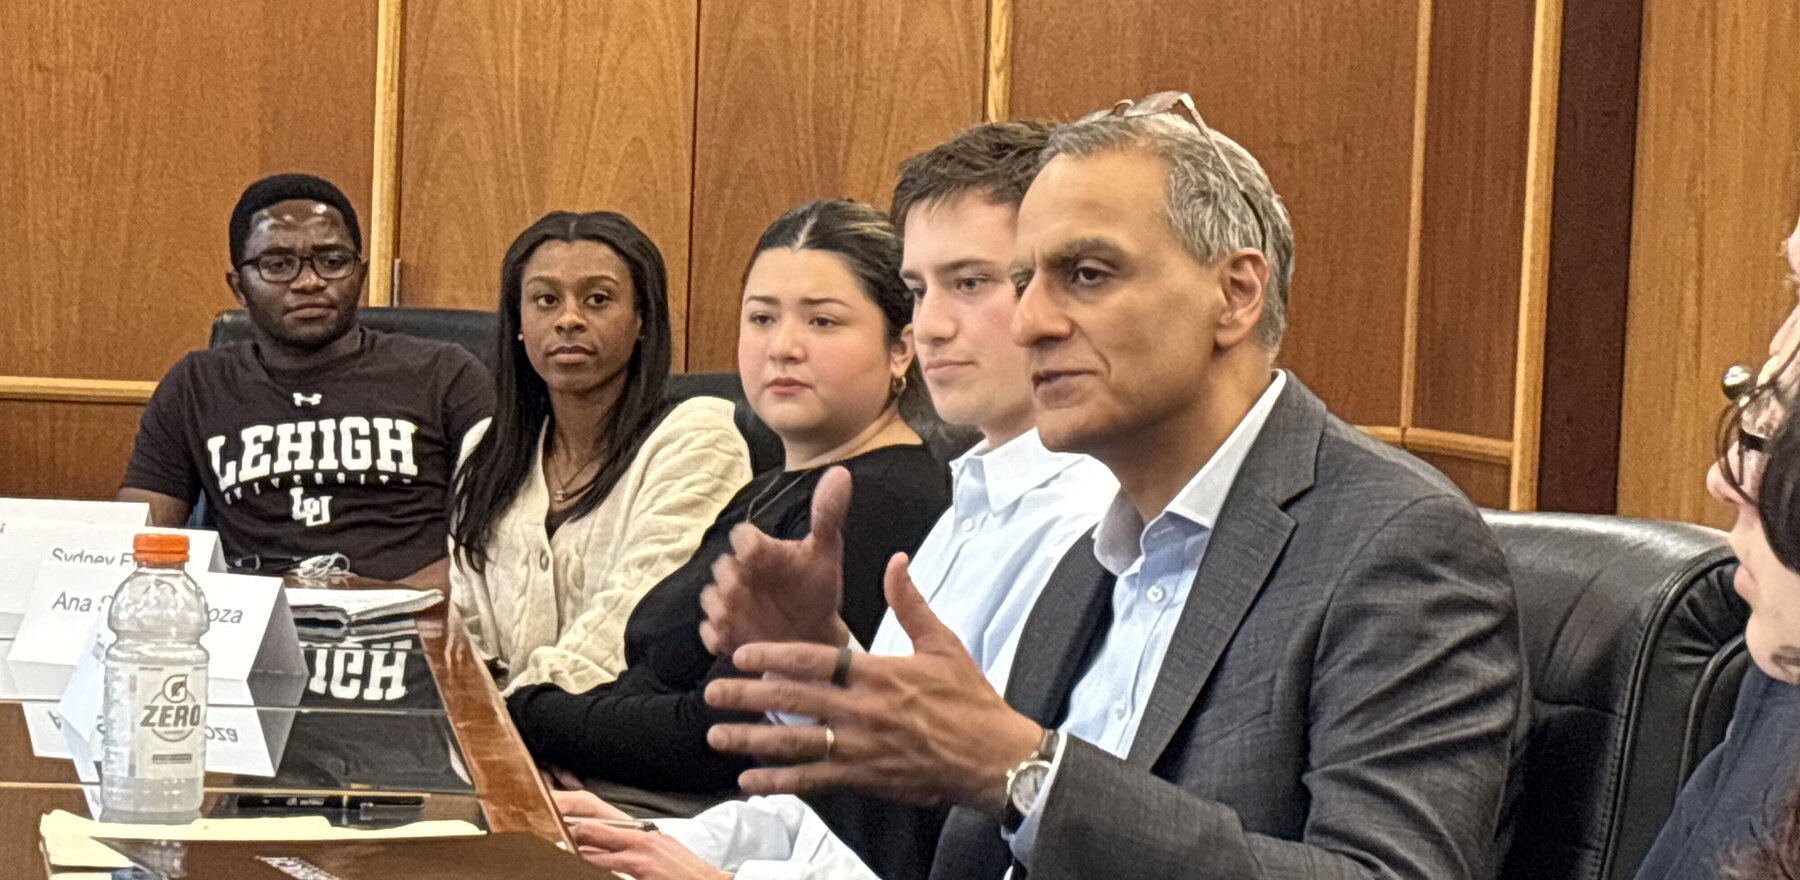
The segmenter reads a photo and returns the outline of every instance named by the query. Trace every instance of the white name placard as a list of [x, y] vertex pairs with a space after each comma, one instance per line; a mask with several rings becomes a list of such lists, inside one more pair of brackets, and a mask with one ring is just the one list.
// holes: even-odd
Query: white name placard
[[[206, 719], [207, 733], [206, 772], [268, 778], [275, 775], [294, 714], [292, 710], [258, 710], [253, 707], [208, 707]], [[68, 736], [82, 733], [63, 720], [57, 704], [45, 702], [22, 703], [34, 756], [42, 758], [75, 760]], [[93, 760], [99, 760], [102, 747], [97, 741], [89, 742], [88, 738], [97, 727], [90, 727], [82, 740]], [[276, 729], [266, 732], [265, 722], [271, 723]]]
[[135, 526], [146, 526], [149, 522], [149, 503], [143, 502], [100, 501], [0, 497], [0, 519], [36, 519], [59, 520], [95, 524], [111, 524]]
[[[101, 758], [104, 746], [98, 735], [104, 713], [104, 657], [115, 636], [97, 615], [92, 630], [83, 641], [88, 645], [81, 654], [58, 703], [30, 702], [23, 704], [34, 752], [38, 757], [67, 758], [75, 763], [79, 779], [90, 782], [99, 778], [94, 766]], [[207, 743], [205, 771], [272, 778], [279, 766], [293, 720], [294, 710], [209, 705], [206, 711]]]
[[189, 541], [188, 572], [223, 571], [226, 566], [216, 532], [157, 528], [138, 525], [80, 523], [75, 521], [0, 517], [0, 637], [16, 636], [40, 567], [48, 563], [67, 563], [85, 566], [102, 574], [115, 588], [134, 568], [132, 549], [134, 535], [145, 532], [186, 534]]
[[[277, 578], [209, 572], [191, 573], [207, 597], [211, 624], [201, 643], [209, 652], [209, 705], [253, 705], [252, 674], [291, 678], [302, 682], [307, 671], [281, 583]], [[6, 658], [12, 680], [35, 694], [53, 686], [60, 695], [87, 645], [96, 620], [108, 613], [117, 582], [94, 566], [67, 562], [46, 562], [40, 566], [21, 626]]]

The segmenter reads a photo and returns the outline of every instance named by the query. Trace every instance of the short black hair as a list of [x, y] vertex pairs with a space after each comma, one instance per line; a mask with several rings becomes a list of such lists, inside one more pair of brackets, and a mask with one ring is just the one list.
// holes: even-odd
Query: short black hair
[[304, 173], [288, 173], [265, 177], [249, 185], [241, 195], [231, 215], [229, 229], [230, 260], [234, 266], [244, 260], [243, 247], [248, 237], [253, 216], [259, 211], [278, 203], [291, 200], [305, 200], [318, 202], [334, 208], [342, 215], [349, 235], [359, 253], [363, 246], [358, 216], [347, 198], [339, 188], [323, 178]]
[[916, 206], [942, 202], [969, 193], [977, 193], [993, 204], [1017, 207], [1038, 172], [1042, 150], [1047, 146], [1051, 125], [1035, 121], [1003, 121], [976, 125], [961, 132], [944, 143], [906, 159], [899, 167], [899, 176], [888, 213], [895, 228], [903, 233], [908, 214]]

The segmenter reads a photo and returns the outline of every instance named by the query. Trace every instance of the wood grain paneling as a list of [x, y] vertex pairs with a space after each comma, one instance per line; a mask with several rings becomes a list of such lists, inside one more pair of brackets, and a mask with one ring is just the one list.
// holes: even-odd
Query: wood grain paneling
[[1404, 432], [1403, 445], [1410, 450], [1445, 454], [1464, 459], [1510, 465], [1513, 454], [1513, 446], [1509, 441], [1421, 428], [1409, 428]]
[[1416, 381], [1411, 425], [1502, 439], [1512, 437], [1513, 390], [1518, 325], [1535, 4], [1442, 0], [1433, 3], [1422, 210]]
[[[470, 780], [480, 794], [490, 831], [532, 833], [567, 849], [571, 843], [567, 826], [562, 822], [541, 774], [510, 718], [505, 701], [499, 693], [480, 650], [473, 643], [463, 618], [449, 602], [418, 615], [419, 633], [432, 674], [468, 766]], [[367, 582], [361, 588], [382, 589], [393, 585]]]
[[204, 0], [183, 3], [125, 4], [80, 0], [52, 3], [0, 1], [0, 267], [5, 320], [0, 322], [0, 374], [153, 380], [204, 335], [211, 314], [233, 302], [224, 282], [229, 212], [245, 184], [266, 173], [301, 169], [332, 178], [365, 214], [369, 181], [375, 5], [364, 2]]
[[403, 305], [494, 308], [500, 259], [517, 233], [549, 210], [615, 210], [630, 216], [660, 246], [669, 269], [676, 365], [682, 362], [692, 164], [697, 0], [560, 0], [525, 3], [502, 0], [450, 0], [408, 5], [404, 26], [399, 241], [401, 271], [398, 301]]
[[1636, 140], [1641, 24], [1644, 0], [1590, 0], [1565, 4], [1545, 340], [1537, 508], [1547, 510], [1610, 514], [1616, 509], [1619, 439], [1631, 243], [1633, 174]]
[[0, 376], [0, 400], [105, 403], [143, 405], [150, 399], [157, 383], [145, 380], [115, 380], [63, 379], [35, 377]]
[[404, 5], [403, 0], [375, 0], [378, 10], [374, 80], [370, 201], [366, 233], [366, 254], [370, 265], [388, 268], [371, 274], [368, 280], [368, 303], [387, 308], [395, 304], [396, 254], [398, 228], [400, 120]]
[[1293, 215], [1297, 244], [1291, 323], [1281, 357], [1342, 416], [1356, 423], [1401, 424], [1400, 400], [1419, 12], [1418, 4], [1376, 0], [1235, 2], [1231, 0], [1197, 0], [1174, 7], [1158, 0], [1014, 0], [1012, 110], [1015, 116], [1065, 119], [1117, 100], [1171, 87], [1189, 90], [1211, 124], [1243, 143], [1263, 162]]
[[1508, 505], [1510, 485], [1510, 469], [1506, 464], [1480, 461], [1439, 453], [1417, 450], [1413, 450], [1413, 454], [1445, 474], [1478, 506], [1505, 510]]
[[1012, 23], [1014, 11], [1014, 0], [987, 0], [987, 17], [984, 98], [984, 120], [997, 121], [1011, 119], [1012, 35]]
[[1563, 0], [1538, 0], [1534, 15], [1521, 245], [1521, 268], [1512, 401], [1509, 509], [1526, 510], [1536, 507], [1538, 455], [1540, 450], [1545, 329], [1552, 211], [1551, 197], [1554, 181], [1562, 15]]
[[697, 118], [688, 368], [695, 370], [734, 370], [741, 278], [752, 246], [766, 225], [795, 204], [819, 198], [852, 197], [886, 207], [898, 161], [982, 119], [987, 0], [735, 0], [702, 5], [700, 33], [700, 87]]
[[0, 496], [109, 499], [116, 496], [132, 446], [143, 407], [134, 405], [38, 402], [0, 400]]
[[1743, 0], [1728, 4], [1646, 0], [1640, 94], [1618, 500], [1620, 514], [1718, 522], [1721, 512], [1705, 495], [1701, 477], [1710, 460], [1714, 425], [1722, 404], [1717, 379], [1732, 361], [1761, 361], [1771, 334], [1794, 304], [1777, 246], [1792, 227], [1800, 195], [1800, 169], [1793, 146], [1800, 141], [1800, 79], [1790, 75], [1793, 47], [1800, 42], [1800, 8], [1786, 0]]

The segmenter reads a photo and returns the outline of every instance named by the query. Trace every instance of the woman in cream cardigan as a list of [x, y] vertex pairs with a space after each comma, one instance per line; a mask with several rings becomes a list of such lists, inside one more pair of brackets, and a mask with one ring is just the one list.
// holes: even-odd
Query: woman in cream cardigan
[[690, 557], [716, 515], [751, 475], [748, 450], [734, 423], [731, 403], [715, 398], [694, 398], [669, 408], [663, 401], [672, 351], [664, 262], [655, 244], [628, 219], [612, 212], [554, 212], [537, 221], [514, 241], [502, 262], [499, 312], [501, 332], [493, 423], [469, 432], [455, 484], [451, 536], [451, 596], [485, 659], [504, 688], [546, 683], [579, 692], [612, 680], [623, 670], [624, 624], [642, 595]]

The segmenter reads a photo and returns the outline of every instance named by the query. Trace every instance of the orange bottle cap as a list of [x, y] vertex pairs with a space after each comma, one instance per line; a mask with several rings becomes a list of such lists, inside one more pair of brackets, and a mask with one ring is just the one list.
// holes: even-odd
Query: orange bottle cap
[[136, 535], [133, 540], [133, 550], [135, 559], [139, 562], [184, 562], [188, 560], [189, 543], [186, 535], [178, 534], [145, 533]]

